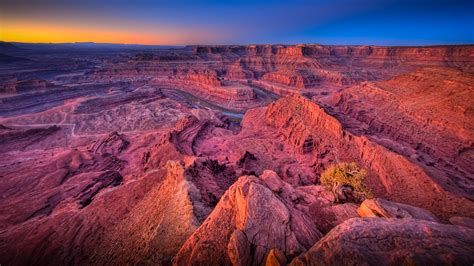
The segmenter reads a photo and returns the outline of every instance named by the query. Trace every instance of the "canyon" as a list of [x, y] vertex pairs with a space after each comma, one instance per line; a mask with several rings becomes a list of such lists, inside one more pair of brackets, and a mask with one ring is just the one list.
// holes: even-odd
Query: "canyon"
[[[1, 42], [0, 48], [0, 265], [121, 265], [125, 264], [184, 265], [370, 265], [429, 264], [472, 265], [474, 261], [474, 63], [474, 45], [410, 47], [299, 45], [255, 45], [107, 48], [20, 45]], [[320, 176], [332, 166], [348, 162], [355, 163], [366, 171], [365, 185], [373, 197], [359, 199], [324, 185]]]

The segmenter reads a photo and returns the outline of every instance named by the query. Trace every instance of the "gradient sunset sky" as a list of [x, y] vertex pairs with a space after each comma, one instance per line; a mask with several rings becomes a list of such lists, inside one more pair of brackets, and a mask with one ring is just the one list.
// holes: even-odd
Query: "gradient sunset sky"
[[93, 42], [174, 45], [199, 44], [229, 44], [272, 43], [287, 44], [302, 43], [344, 44], [413, 45], [444, 44], [474, 44], [474, 0], [335, 0], [254, 1], [193, 1], [177, 0], [171, 1], [73, 0], [54, 1], [50, 0], [1, 0], [0, 15], [0, 40], [5, 41], [28, 42]]

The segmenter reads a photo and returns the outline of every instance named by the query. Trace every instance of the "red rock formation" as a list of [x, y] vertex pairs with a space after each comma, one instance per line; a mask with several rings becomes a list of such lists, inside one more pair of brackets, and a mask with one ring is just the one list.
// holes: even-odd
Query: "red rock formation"
[[195, 141], [197, 140], [197, 137], [203, 133], [211, 123], [208, 119], [200, 120], [193, 116], [188, 116], [179, 121], [175, 131], [171, 132], [169, 138], [171, 142], [175, 144], [178, 150], [183, 154], [192, 155], [196, 155], [196, 152], [194, 150]]
[[[0, 87], [13, 88], [0, 97], [0, 228], [0, 264], [186, 264], [190, 263], [247, 265], [254, 264], [282, 265], [292, 262], [327, 263], [467, 263], [471, 260], [473, 204], [472, 199], [472, 120], [473, 46], [404, 47], [295, 45], [250, 45], [246, 46], [204, 46], [146, 51], [38, 53], [25, 50], [25, 57], [35, 61], [12, 62], [6, 70], [0, 70]], [[358, 205], [348, 202], [340, 204], [334, 194], [318, 184], [320, 175], [328, 166], [340, 162], [354, 162], [368, 170], [367, 185], [377, 198]], [[382, 218], [347, 220], [361, 216], [397, 217], [402, 219]], [[33, 80], [19, 85], [29, 91], [17, 90], [17, 80]], [[407, 255], [408, 261], [399, 260], [399, 255]], [[448, 221], [459, 226], [437, 224]], [[300, 95], [278, 99], [285, 95]]]
[[109, 262], [113, 259], [114, 263], [123, 263], [152, 261], [158, 263], [169, 263], [174, 255], [187, 238], [191, 235], [200, 223], [199, 218], [208, 214], [209, 209], [200, 203], [201, 198], [197, 187], [186, 177], [184, 164], [176, 161], [169, 161], [166, 166], [167, 173], [160, 185], [154, 186], [134, 208], [128, 213], [124, 219], [107, 233], [96, 250], [91, 251], [89, 262], [95, 264], [103, 264]]
[[244, 84], [238, 82], [226, 83], [207, 76], [192, 74], [191, 78], [187, 77], [184, 79], [177, 77], [157, 77], [153, 79], [151, 83], [156, 86], [163, 86], [171, 88], [175, 88], [185, 90], [190, 92], [194, 95], [199, 96], [208, 100], [224, 106], [232, 110], [244, 110], [249, 107], [253, 107], [261, 105], [264, 100], [258, 98], [253, 89]]
[[275, 128], [301, 153], [316, 151], [322, 162], [328, 163], [336, 161], [356, 161], [368, 169], [370, 174], [369, 185], [378, 195], [401, 202], [407, 203], [430, 210], [446, 219], [456, 214], [471, 215], [474, 209], [474, 205], [468, 200], [451, 192], [439, 184], [426, 172], [420, 166], [404, 157], [391, 151], [363, 136], [357, 136], [343, 129], [339, 121], [328, 114], [315, 103], [300, 96], [294, 96], [282, 99], [270, 105], [265, 111], [265, 122]]
[[473, 60], [471, 46], [445, 46], [411, 47], [393, 47], [371, 46], [334, 46], [312, 45], [298, 45], [294, 46], [274, 45], [253, 45], [249, 46], [198, 46], [192, 47], [194, 54], [212, 53], [216, 54], [233, 53], [240, 55], [280, 55], [298, 57], [304, 56], [319, 57], [327, 56], [346, 57], [369, 59], [375, 61], [378, 59], [387, 59], [391, 60], [396, 59], [402, 61], [412, 61], [417, 60], [428, 61], [434, 61], [442, 64], [455, 61], [466, 62]]
[[362, 217], [373, 217], [396, 218], [411, 218], [437, 222], [436, 217], [428, 211], [423, 209], [404, 204], [392, 202], [385, 200], [375, 198], [377, 199], [368, 199], [364, 200], [357, 210], [358, 214]]
[[472, 116], [472, 111], [474, 92], [471, 85], [474, 81], [474, 76], [468, 73], [453, 70], [436, 68], [420, 70], [414, 73], [405, 74], [384, 82], [366, 83], [344, 91], [333, 97], [330, 103], [350, 127], [352, 118], [359, 123], [352, 127], [357, 128], [365, 128], [364, 134], [372, 135], [374, 140], [410, 158], [421, 165], [430, 172], [437, 181], [456, 193], [460, 193], [467, 197], [472, 197], [472, 187], [468, 184], [467, 179], [474, 174], [470, 165], [474, 159], [472, 151], [474, 126]]
[[130, 145], [129, 141], [125, 139], [124, 135], [122, 135], [115, 131], [111, 133], [107, 136], [98, 141], [93, 145], [92, 146], [90, 150], [95, 153], [104, 155], [107, 154], [118, 154], [125, 150]]
[[195, 72], [187, 73], [185, 79], [195, 82], [207, 85], [216, 86], [222, 86], [223, 84], [221, 80], [219, 79], [215, 73], [210, 73], [206, 71], [207, 72]]
[[326, 114], [324, 110], [314, 103], [301, 97], [288, 97], [269, 105], [265, 113], [265, 122], [269, 125], [274, 126], [279, 132], [283, 133], [291, 144], [295, 146], [300, 152], [305, 153], [312, 152], [318, 144], [312, 132], [316, 131], [320, 134], [326, 134], [336, 139], [342, 139], [342, 127], [336, 119]]
[[353, 264], [386, 265], [396, 265], [408, 263], [413, 264], [469, 264], [474, 258], [474, 231], [468, 228], [456, 226], [439, 224], [415, 219], [392, 219], [370, 218], [361, 219], [357, 218], [349, 220], [338, 226], [312, 247], [309, 251], [292, 261], [290, 265], [330, 265]]
[[271, 72], [263, 75], [261, 79], [264, 81], [268, 81], [282, 84], [286, 86], [294, 87], [299, 88], [309, 88], [313, 87], [319, 83], [317, 77], [311, 74], [311, 72], [307, 72], [302, 70], [300, 71], [290, 71], [286, 70], [282, 71]]
[[[287, 256], [292, 257], [304, 251], [313, 243], [322, 236], [310, 219], [300, 211], [294, 208], [292, 203], [280, 198], [263, 182], [252, 176], [243, 176], [225, 193], [211, 214], [186, 242], [176, 256], [174, 264], [178, 265], [199, 264], [221, 264], [237, 263], [241, 265], [256, 264], [262, 264], [268, 251], [273, 248], [278, 248]], [[263, 202], [272, 208], [265, 207]]]

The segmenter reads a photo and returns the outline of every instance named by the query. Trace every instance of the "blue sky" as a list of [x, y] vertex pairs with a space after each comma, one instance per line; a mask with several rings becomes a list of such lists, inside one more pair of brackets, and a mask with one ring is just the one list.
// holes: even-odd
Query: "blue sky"
[[86, 41], [161, 44], [229, 44], [276, 43], [367, 44], [392, 45], [469, 44], [474, 44], [474, 0], [436, 0], [432, 1], [422, 0], [335, 0], [253, 1], [188, 1], [184, 0], [164, 1], [85, 0], [81, 1], [23, 0], [3, 0], [1, 13], [2, 32], [1, 40], [12, 41], [44, 41], [61, 42], [63, 36], [64, 41]]

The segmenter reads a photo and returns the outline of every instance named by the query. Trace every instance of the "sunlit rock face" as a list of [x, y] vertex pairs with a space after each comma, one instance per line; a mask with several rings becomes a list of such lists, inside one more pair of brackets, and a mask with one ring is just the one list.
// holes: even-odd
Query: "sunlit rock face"
[[450, 264], [466, 264], [474, 259], [472, 254], [473, 230], [465, 227], [428, 222], [423, 220], [409, 219], [355, 218], [343, 223], [335, 228], [309, 250], [292, 261], [290, 265], [338, 265], [342, 260], [346, 263], [373, 265], [396, 265], [408, 263], [416, 265], [443, 263]]
[[[7, 59], [0, 60], [0, 264], [11, 265], [43, 264], [47, 265], [70, 264], [248, 265], [389, 264], [473, 264], [474, 174], [474, 46], [401, 47], [298, 45], [251, 45], [246, 46], [196, 46], [170, 49], [90, 51], [9, 49]], [[373, 199], [340, 201], [337, 189], [320, 184], [320, 175], [331, 166], [342, 162], [353, 162], [366, 170], [365, 185], [373, 194]]]

